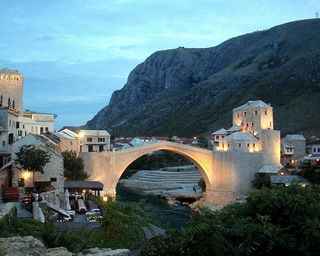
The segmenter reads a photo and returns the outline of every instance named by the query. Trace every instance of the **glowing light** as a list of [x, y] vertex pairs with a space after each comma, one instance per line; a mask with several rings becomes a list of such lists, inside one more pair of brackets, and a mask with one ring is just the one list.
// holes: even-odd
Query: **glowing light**
[[32, 172], [27, 171], [23, 171], [21, 177], [22, 175], [22, 177], [25, 181], [29, 180], [32, 176]]

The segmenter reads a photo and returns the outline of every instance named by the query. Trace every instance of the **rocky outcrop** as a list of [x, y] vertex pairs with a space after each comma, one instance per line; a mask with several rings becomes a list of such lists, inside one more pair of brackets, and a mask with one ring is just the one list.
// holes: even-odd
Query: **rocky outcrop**
[[229, 117], [232, 109], [250, 99], [261, 99], [272, 104], [275, 108], [277, 128], [281, 128], [284, 133], [291, 132], [304, 132], [308, 135], [313, 134], [320, 135], [319, 111], [320, 103], [318, 99], [320, 95], [320, 35], [320, 19], [312, 19], [288, 23], [263, 31], [256, 32], [231, 39], [215, 47], [200, 49], [193, 49], [181, 48], [157, 52], [153, 54], [131, 72], [125, 85], [122, 89], [114, 92], [108, 106], [101, 110], [86, 126], [90, 128], [111, 130], [114, 135], [177, 135], [185, 136], [200, 134], [225, 126], [229, 126], [231, 121]]
[[43, 243], [31, 236], [20, 237], [0, 238], [0, 255], [3, 256], [64, 256], [129, 256], [130, 251], [126, 249], [120, 249], [114, 250], [107, 248], [94, 248], [86, 250], [77, 254], [73, 254], [63, 247], [55, 248], [51, 248], [47, 249]]

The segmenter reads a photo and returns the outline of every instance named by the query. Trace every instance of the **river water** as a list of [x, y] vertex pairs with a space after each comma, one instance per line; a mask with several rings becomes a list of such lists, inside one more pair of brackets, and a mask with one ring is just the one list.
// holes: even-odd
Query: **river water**
[[120, 184], [118, 184], [117, 191], [117, 200], [124, 202], [133, 202], [141, 204], [143, 208], [147, 215], [151, 217], [155, 224], [165, 229], [181, 229], [185, 225], [191, 220], [192, 212], [188, 206], [180, 204], [179, 203], [174, 205], [169, 204], [167, 200], [158, 196], [146, 195], [142, 195], [134, 192], [126, 188]]

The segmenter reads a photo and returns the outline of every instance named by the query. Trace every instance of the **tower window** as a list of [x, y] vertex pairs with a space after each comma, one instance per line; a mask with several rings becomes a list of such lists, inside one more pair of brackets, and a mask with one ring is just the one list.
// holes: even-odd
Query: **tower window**
[[265, 111], [265, 115], [268, 115], [268, 111], [266, 109]]
[[247, 112], [244, 112], [244, 116], [246, 116]]
[[11, 107], [11, 99], [9, 97], [8, 102], [8, 107]]
[[239, 142], [238, 147], [241, 148], [241, 143], [240, 144]]
[[255, 115], [258, 115], [258, 111], [256, 110], [254, 111]]

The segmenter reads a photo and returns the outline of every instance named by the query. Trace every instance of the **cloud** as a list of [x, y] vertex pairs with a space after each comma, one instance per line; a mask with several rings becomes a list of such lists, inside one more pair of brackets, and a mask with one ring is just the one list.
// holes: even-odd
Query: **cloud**
[[83, 122], [106, 104], [113, 90], [121, 88], [126, 81], [126, 77], [133, 68], [155, 51], [182, 46], [187, 47], [210, 47], [232, 37], [296, 19], [313, 17], [318, 8], [318, 0], [268, 0], [173, 0], [57, 0], [53, 1], [31, 0], [26, 1], [16, 0], [1, 0], [1, 9], [0, 22], [1, 26], [0, 55], [1, 64], [13, 68], [17, 68], [23, 72], [26, 78], [25, 101], [28, 107], [50, 112], [51, 109], [59, 114], [59, 122]]

